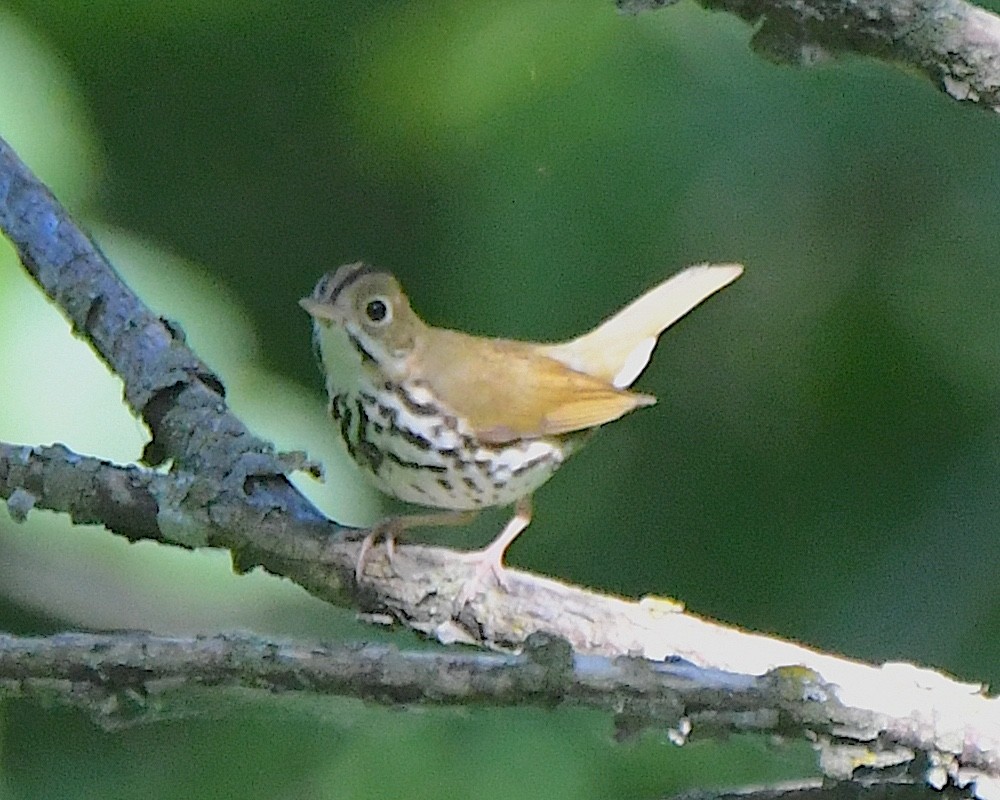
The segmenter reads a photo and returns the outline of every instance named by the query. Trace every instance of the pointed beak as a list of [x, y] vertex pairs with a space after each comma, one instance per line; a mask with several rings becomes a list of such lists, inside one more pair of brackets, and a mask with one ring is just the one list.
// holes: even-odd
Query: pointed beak
[[299, 305], [312, 317], [317, 320], [335, 321], [334, 309], [331, 305], [321, 302], [312, 297], [306, 297], [299, 300]]

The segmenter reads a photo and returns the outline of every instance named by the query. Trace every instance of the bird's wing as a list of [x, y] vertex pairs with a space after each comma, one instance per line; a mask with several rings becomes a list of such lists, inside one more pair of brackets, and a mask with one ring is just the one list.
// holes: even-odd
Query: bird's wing
[[602, 379], [576, 371], [561, 362], [538, 353], [538, 346], [504, 340], [490, 340], [438, 329], [437, 333], [453, 338], [449, 346], [434, 347], [435, 356], [446, 360], [439, 364], [425, 363], [421, 380], [445, 406], [469, 424], [477, 438], [487, 443], [501, 443], [517, 439], [562, 434], [599, 426], [622, 416], [635, 408], [655, 402], [653, 397], [619, 389]]

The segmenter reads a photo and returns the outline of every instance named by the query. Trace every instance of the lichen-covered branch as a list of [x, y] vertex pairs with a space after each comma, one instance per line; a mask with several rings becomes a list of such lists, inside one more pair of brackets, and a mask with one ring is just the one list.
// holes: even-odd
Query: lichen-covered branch
[[105, 726], [187, 713], [184, 695], [193, 688], [251, 689], [263, 692], [361, 698], [388, 705], [469, 705], [555, 707], [565, 703], [614, 712], [623, 725], [634, 725], [636, 718], [665, 729], [678, 727], [684, 719], [705, 719], [705, 731], [775, 731], [787, 701], [779, 676], [750, 677], [700, 670], [678, 662], [653, 664], [637, 659], [614, 659], [574, 655], [564, 641], [535, 636], [519, 655], [465, 651], [400, 650], [390, 645], [340, 645], [270, 640], [255, 636], [232, 634], [203, 637], [160, 636], [137, 632], [98, 634], [70, 633], [47, 637], [0, 636], [0, 697], [44, 696], [47, 701], [82, 707]]
[[100, 524], [132, 541], [147, 539], [166, 541], [159, 531], [156, 521], [158, 505], [156, 498], [172, 480], [166, 476], [135, 467], [120, 467], [99, 459], [78, 456], [61, 445], [45, 448], [19, 447], [0, 442], [0, 498], [5, 499], [12, 517], [20, 523], [37, 504], [48, 510], [66, 513], [75, 524]]
[[157, 316], [127, 287], [91, 239], [82, 232], [61, 205], [18, 157], [9, 145], [0, 138], [0, 227], [15, 247], [22, 264], [43, 291], [63, 312], [74, 330], [123, 381], [125, 402], [148, 426], [153, 436], [143, 456], [146, 463], [159, 464], [171, 458], [176, 470], [195, 476], [212, 476], [229, 504], [250, 503], [265, 515], [271, 502], [280, 504], [285, 512], [299, 519], [318, 523], [325, 518], [283, 478], [289, 465], [275, 454], [271, 444], [253, 435], [226, 407], [222, 382], [188, 347], [179, 328]]
[[[730, 12], [758, 27], [751, 42], [755, 50], [764, 57], [786, 63], [806, 65], [837, 53], [854, 53], [909, 66], [928, 76], [940, 89], [956, 100], [973, 103], [994, 111], [1000, 111], [1000, 16], [963, 0], [698, 0], [705, 8]], [[616, 0], [621, 9], [634, 12], [670, 6], [675, 0]]]
[[[932, 785], [975, 783], [979, 796], [995, 796], [995, 726], [980, 727], [995, 701], [983, 698], [978, 687], [958, 685], [906, 665], [852, 666], [867, 673], [853, 676], [837, 666], [837, 676], [852, 681], [848, 686], [830, 684], [816, 673], [800, 666], [775, 668], [756, 676], [704, 668], [678, 658], [656, 661], [640, 657], [610, 657], [574, 652], [564, 640], [537, 634], [529, 637], [519, 654], [491, 654], [462, 651], [404, 651], [388, 645], [338, 645], [283, 641], [233, 634], [198, 638], [127, 633], [69, 634], [35, 638], [0, 635], [0, 698], [24, 697], [82, 708], [106, 728], [215, 711], [227, 704], [225, 689], [258, 691], [260, 700], [274, 695], [359, 698], [390, 705], [581, 706], [613, 713], [620, 734], [631, 734], [649, 727], [669, 731], [673, 741], [752, 732], [816, 741], [826, 775], [846, 779], [858, 766], [899, 776], [900, 767], [917, 777], [922, 769]], [[888, 691], [891, 695], [873, 709], [845, 706], [844, 696], [864, 692], [869, 698]], [[960, 714], [967, 716], [962, 731], [946, 728]], [[856, 682], [856, 677], [871, 681], [867, 687]]]
[[[279, 483], [277, 492], [268, 495], [268, 476], [254, 473], [255, 459], [245, 454], [225, 476], [195, 475], [176, 470], [166, 473], [77, 454], [62, 445], [32, 447], [0, 442], [0, 495], [15, 521], [22, 521], [34, 507], [67, 514], [76, 524], [99, 524], [131, 541], [148, 540], [190, 548], [209, 546], [230, 549], [237, 567], [261, 566], [273, 573], [289, 577], [326, 599], [346, 606], [355, 600], [354, 567], [357, 544], [346, 541], [333, 544], [343, 529], [328, 521], [300, 514], [284, 505], [285, 485]], [[243, 488], [249, 481], [257, 481], [253, 500]]]

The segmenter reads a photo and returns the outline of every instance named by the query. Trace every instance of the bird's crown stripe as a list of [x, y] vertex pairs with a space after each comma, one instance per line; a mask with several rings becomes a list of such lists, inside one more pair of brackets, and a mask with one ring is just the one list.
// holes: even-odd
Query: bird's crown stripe
[[317, 298], [331, 305], [335, 303], [340, 293], [364, 275], [369, 274], [375, 271], [373, 267], [363, 262], [358, 262], [353, 270], [350, 271], [342, 277], [339, 283], [333, 286], [323, 286], [317, 287]]

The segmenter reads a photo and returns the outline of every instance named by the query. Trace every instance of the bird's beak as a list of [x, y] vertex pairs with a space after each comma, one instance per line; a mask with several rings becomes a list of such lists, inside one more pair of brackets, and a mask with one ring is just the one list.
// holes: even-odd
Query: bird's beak
[[309, 315], [318, 320], [322, 320], [335, 321], [334, 308], [330, 305], [319, 301], [312, 297], [306, 297], [299, 300], [299, 304]]

